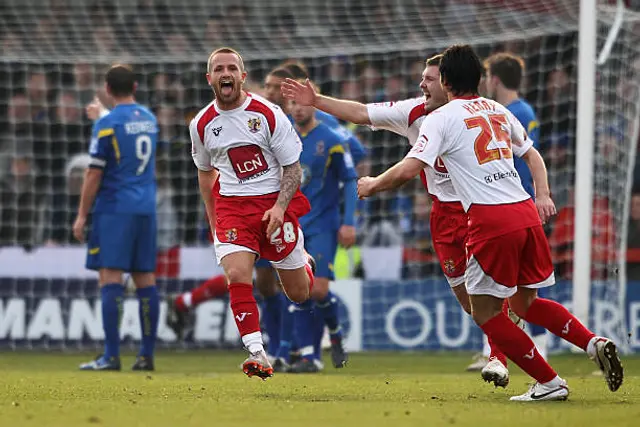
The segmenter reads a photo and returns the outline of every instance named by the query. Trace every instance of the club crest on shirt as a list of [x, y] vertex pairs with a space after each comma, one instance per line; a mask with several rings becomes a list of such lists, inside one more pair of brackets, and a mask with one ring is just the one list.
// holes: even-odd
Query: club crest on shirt
[[443, 262], [444, 272], [449, 275], [453, 274], [455, 271], [455, 263], [452, 259], [448, 259]]
[[247, 121], [248, 127], [250, 132], [255, 133], [259, 132], [261, 128], [261, 122], [260, 118], [252, 118]]
[[319, 141], [316, 143], [315, 150], [315, 155], [318, 156], [323, 156], [324, 154], [325, 149], [325, 145], [324, 141]]
[[230, 242], [236, 241], [238, 237], [237, 229], [235, 228], [231, 228], [233, 229], [227, 229], [225, 233], [227, 241]]

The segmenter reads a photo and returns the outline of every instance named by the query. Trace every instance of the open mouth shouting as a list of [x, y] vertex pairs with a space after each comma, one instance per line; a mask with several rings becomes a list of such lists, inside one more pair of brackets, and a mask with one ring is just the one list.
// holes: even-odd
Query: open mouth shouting
[[219, 84], [220, 88], [220, 94], [225, 97], [227, 97], [231, 96], [234, 90], [234, 83], [233, 79], [221, 79]]

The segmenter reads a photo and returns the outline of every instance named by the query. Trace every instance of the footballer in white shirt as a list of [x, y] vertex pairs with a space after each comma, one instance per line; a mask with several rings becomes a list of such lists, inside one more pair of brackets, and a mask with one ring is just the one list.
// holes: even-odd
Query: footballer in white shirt
[[273, 369], [264, 350], [257, 305], [253, 295], [253, 267], [257, 257], [265, 257], [277, 271], [286, 294], [294, 303], [308, 300], [313, 283], [312, 261], [304, 249], [304, 237], [297, 218], [310, 211], [310, 204], [300, 191], [302, 171], [299, 161], [302, 145], [289, 120], [278, 106], [257, 95], [244, 91], [243, 86], [247, 74], [240, 54], [231, 48], [219, 48], [209, 55], [206, 78], [215, 95], [215, 100], [199, 112], [189, 126], [192, 143], [192, 157], [198, 169], [199, 186], [213, 233], [216, 257], [223, 268], [227, 278], [231, 308], [244, 345], [250, 354], [243, 364], [243, 371], [249, 376], [257, 376], [264, 379], [273, 375]]
[[[368, 125], [378, 129], [385, 129], [406, 137], [412, 147], [418, 139], [421, 125], [429, 113], [446, 104], [447, 98], [441, 85], [439, 68], [442, 55], [436, 55], [427, 59], [419, 86], [423, 92], [423, 97], [380, 103], [364, 104], [352, 101], [332, 98], [318, 94], [310, 82], [302, 83], [289, 79], [282, 83], [282, 92], [285, 97], [304, 105], [312, 105], [341, 119], [362, 125]], [[441, 159], [437, 159], [433, 166], [427, 166], [419, 173], [426, 191], [430, 194], [433, 203], [430, 218], [430, 223], [433, 245], [443, 272], [456, 297], [465, 311], [471, 315], [471, 307], [465, 284], [466, 256], [465, 244], [467, 237], [468, 225], [467, 216], [450, 178], [449, 173]], [[482, 377], [485, 381], [492, 382], [497, 386], [506, 387], [509, 381], [509, 373], [506, 367], [506, 357], [497, 346], [490, 342], [490, 363], [483, 367]], [[504, 311], [509, 314], [508, 304], [504, 304]]]
[[[433, 168], [440, 157], [449, 172], [454, 186], [469, 217], [466, 280], [474, 320], [494, 343], [515, 363], [537, 381], [526, 393], [510, 399], [520, 401], [566, 400], [569, 393], [567, 384], [540, 355], [530, 338], [502, 312], [503, 299], [508, 298], [511, 308], [523, 319], [541, 326], [586, 351], [604, 373], [609, 389], [614, 392], [622, 385], [623, 371], [615, 344], [609, 339], [597, 336], [560, 304], [537, 296], [536, 288], [554, 285], [553, 267], [548, 243], [541, 224], [556, 212], [550, 195], [544, 162], [517, 119], [502, 105], [478, 95], [478, 87], [483, 70], [482, 63], [469, 45], [453, 45], [443, 53], [440, 66], [441, 82], [449, 100], [447, 104], [431, 113], [422, 123], [418, 140], [406, 158], [376, 178], [366, 177], [359, 181], [359, 197], [368, 197], [378, 192], [396, 188], [418, 175], [427, 164]], [[523, 188], [513, 163], [514, 153], [525, 160], [534, 176], [536, 193], [535, 205]]]

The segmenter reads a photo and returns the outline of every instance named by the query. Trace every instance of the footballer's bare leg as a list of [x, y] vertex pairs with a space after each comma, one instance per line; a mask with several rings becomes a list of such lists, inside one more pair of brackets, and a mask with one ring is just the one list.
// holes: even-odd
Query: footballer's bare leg
[[305, 266], [294, 269], [286, 269], [278, 268], [277, 271], [281, 281], [284, 292], [290, 300], [296, 303], [302, 303], [309, 299], [311, 294], [311, 289], [314, 285], [313, 273], [310, 266], [307, 263]]
[[518, 315], [527, 321], [538, 325], [548, 330], [567, 341], [583, 349], [602, 371], [609, 389], [614, 392], [622, 385], [624, 373], [615, 343], [607, 338], [597, 336], [585, 326], [562, 305], [554, 301], [537, 297], [537, 290], [524, 287], [520, 287], [517, 293], [510, 298], [511, 309]]
[[242, 365], [243, 371], [248, 377], [257, 376], [263, 380], [273, 375], [273, 369], [264, 350], [260, 326], [259, 312], [253, 293], [252, 279], [253, 275], [253, 267], [257, 256], [253, 252], [245, 251], [229, 253], [220, 260], [229, 284], [230, 305], [245, 348], [249, 351], [250, 355]]
[[276, 275], [273, 268], [269, 266], [270, 267], [255, 267], [255, 284], [258, 290], [262, 296], [266, 297], [270, 297], [278, 294], [281, 290], [281, 286], [277, 279]]

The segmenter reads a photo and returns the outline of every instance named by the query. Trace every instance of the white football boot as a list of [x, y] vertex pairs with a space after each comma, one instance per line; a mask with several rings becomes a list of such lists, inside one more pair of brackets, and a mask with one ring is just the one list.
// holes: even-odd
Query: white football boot
[[501, 361], [494, 357], [491, 357], [481, 372], [481, 376], [485, 382], [493, 382], [496, 388], [499, 386], [505, 388], [509, 383], [509, 372], [507, 368], [503, 365]]
[[617, 391], [622, 384], [624, 375], [623, 367], [619, 358], [616, 345], [612, 341], [607, 338], [601, 337], [594, 337], [587, 348], [587, 352], [591, 358], [602, 372], [609, 388], [613, 392]]
[[532, 402], [535, 401], [563, 401], [567, 400], [569, 393], [569, 389], [566, 381], [557, 376], [555, 379], [547, 383], [543, 384], [537, 382], [529, 388], [527, 392], [521, 395], [511, 397], [510, 401]]

